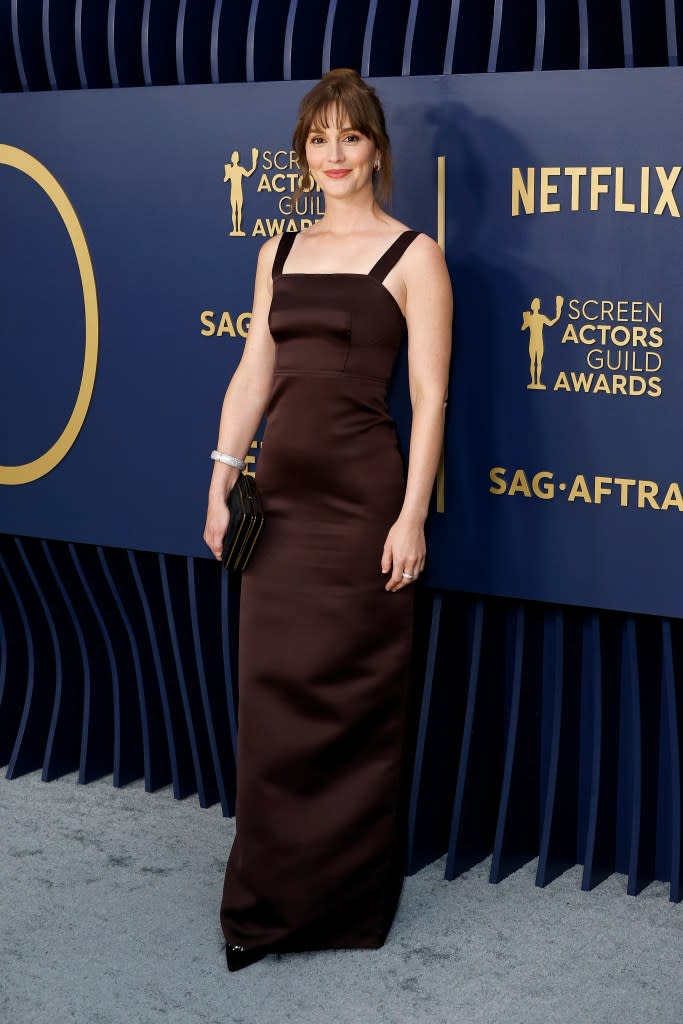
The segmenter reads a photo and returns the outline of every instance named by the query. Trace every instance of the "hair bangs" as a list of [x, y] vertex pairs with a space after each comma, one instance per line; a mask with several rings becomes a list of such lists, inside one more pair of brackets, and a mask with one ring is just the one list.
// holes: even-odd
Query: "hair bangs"
[[317, 102], [307, 113], [308, 127], [304, 126], [306, 136], [315, 130], [334, 127], [338, 129], [350, 128], [370, 138], [377, 143], [376, 133], [368, 118], [365, 106], [353, 92], [348, 95], [329, 98], [320, 95]]

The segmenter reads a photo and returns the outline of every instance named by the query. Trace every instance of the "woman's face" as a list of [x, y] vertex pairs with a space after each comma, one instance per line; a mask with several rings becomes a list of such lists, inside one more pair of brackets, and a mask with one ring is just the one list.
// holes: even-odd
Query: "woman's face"
[[326, 117], [327, 127], [312, 127], [306, 142], [306, 155], [310, 171], [318, 186], [331, 197], [342, 198], [372, 187], [373, 166], [378, 156], [376, 144], [369, 138], [353, 128], [343, 113], [338, 117], [335, 111], [329, 111]]

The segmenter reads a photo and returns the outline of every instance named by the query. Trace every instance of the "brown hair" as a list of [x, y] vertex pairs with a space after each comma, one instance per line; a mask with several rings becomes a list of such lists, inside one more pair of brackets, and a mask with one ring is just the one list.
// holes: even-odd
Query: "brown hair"
[[292, 141], [299, 163], [302, 176], [301, 189], [310, 189], [313, 184], [305, 152], [307, 139], [312, 127], [327, 127], [327, 119], [331, 111], [338, 119], [347, 117], [351, 127], [371, 139], [377, 147], [381, 167], [372, 175], [376, 198], [379, 202], [387, 203], [391, 195], [392, 173], [391, 148], [385, 125], [384, 111], [374, 89], [365, 82], [355, 70], [347, 68], [338, 68], [328, 72], [301, 100], [298, 118]]

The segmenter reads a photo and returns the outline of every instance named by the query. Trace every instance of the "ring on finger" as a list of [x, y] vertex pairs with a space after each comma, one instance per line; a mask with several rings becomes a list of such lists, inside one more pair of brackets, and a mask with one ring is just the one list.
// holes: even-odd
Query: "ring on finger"
[[411, 574], [405, 571], [402, 572], [402, 577], [406, 579], [413, 580], [415, 577]]

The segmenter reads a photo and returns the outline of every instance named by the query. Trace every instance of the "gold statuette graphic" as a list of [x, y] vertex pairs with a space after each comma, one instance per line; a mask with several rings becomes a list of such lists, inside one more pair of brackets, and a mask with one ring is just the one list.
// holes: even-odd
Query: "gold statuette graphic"
[[252, 148], [252, 168], [248, 170], [240, 165], [240, 155], [238, 150], [233, 151], [230, 164], [225, 164], [224, 182], [230, 182], [230, 201], [232, 221], [232, 229], [228, 235], [232, 236], [245, 237], [245, 233], [242, 229], [242, 217], [244, 201], [244, 197], [242, 180], [246, 177], [250, 177], [256, 169], [260, 150]]
[[544, 339], [543, 335], [544, 327], [554, 325], [560, 318], [564, 300], [559, 294], [556, 298], [556, 310], [553, 320], [541, 313], [541, 303], [539, 298], [534, 298], [531, 303], [531, 309], [523, 312], [521, 330], [529, 330], [530, 383], [526, 386], [528, 390], [545, 390], [546, 386], [541, 383], [542, 366], [544, 353]]

